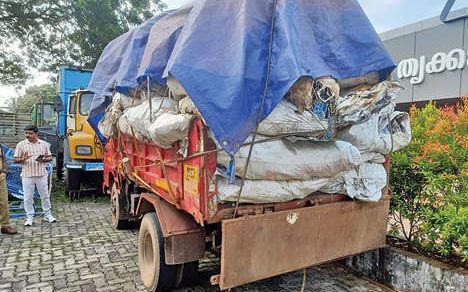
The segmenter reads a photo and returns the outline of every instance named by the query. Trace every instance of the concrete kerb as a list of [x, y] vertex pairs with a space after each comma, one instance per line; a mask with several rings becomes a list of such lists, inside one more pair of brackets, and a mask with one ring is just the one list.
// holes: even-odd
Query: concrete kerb
[[448, 292], [457, 291], [466, 291], [466, 285], [468, 278], [468, 271], [462, 268], [455, 268], [442, 262], [403, 250], [391, 247], [386, 247], [349, 258], [344, 261], [347, 266], [356, 271], [366, 276], [398, 291], [444, 291]]

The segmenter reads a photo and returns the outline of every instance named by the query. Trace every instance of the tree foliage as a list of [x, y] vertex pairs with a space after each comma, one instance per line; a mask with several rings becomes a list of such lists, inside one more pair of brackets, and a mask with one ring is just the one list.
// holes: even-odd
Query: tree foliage
[[41, 71], [56, 72], [60, 65], [93, 69], [105, 45], [113, 39], [141, 23], [166, 7], [160, 0], [0, 0], [0, 83], [7, 84], [22, 84], [27, 80], [30, 67]]
[[57, 93], [56, 86], [52, 84], [44, 84], [44, 85], [28, 87], [23, 95], [17, 98], [11, 99], [9, 106], [10, 110], [14, 112], [29, 112], [32, 108], [35, 103], [40, 101], [49, 102], [53, 102], [54, 97]]
[[391, 185], [393, 196], [391, 206], [393, 221], [393, 231], [404, 235], [406, 239], [425, 251], [434, 252], [445, 257], [459, 257], [466, 265], [468, 262], [468, 96], [463, 98], [457, 106], [438, 108], [432, 102], [420, 109], [413, 107], [410, 112], [411, 118], [412, 142], [408, 147], [397, 152], [392, 155], [392, 162]]

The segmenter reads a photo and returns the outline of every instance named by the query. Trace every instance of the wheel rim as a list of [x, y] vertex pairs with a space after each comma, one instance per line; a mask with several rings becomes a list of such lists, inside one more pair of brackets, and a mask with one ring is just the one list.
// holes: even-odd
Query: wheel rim
[[118, 211], [119, 213], [118, 197], [118, 193], [116, 188], [114, 184], [112, 187], [111, 194], [111, 216], [112, 222], [114, 226], [118, 223], [118, 218], [119, 216]]
[[151, 268], [154, 264], [154, 252], [152, 239], [150, 234], [148, 233], [146, 233], [144, 239], [144, 245], [143, 252], [144, 250], [143, 257], [143, 261], [145, 266]]

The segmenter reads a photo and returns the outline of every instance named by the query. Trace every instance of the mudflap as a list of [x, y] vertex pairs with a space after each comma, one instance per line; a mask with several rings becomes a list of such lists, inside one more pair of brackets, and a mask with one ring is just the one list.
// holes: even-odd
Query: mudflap
[[222, 221], [221, 274], [212, 277], [212, 284], [218, 284], [221, 290], [226, 289], [296, 270], [331, 261], [379, 248], [385, 245], [386, 230], [389, 207], [389, 197], [386, 196], [376, 203], [368, 203], [353, 201], [349, 201], [253, 216], [242, 217]]

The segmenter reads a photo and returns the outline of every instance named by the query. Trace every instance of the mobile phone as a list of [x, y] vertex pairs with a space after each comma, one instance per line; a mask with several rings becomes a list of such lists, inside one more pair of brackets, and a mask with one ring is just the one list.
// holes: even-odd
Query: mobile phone
[[36, 161], [42, 160], [44, 157], [44, 155], [39, 155], [36, 159]]

